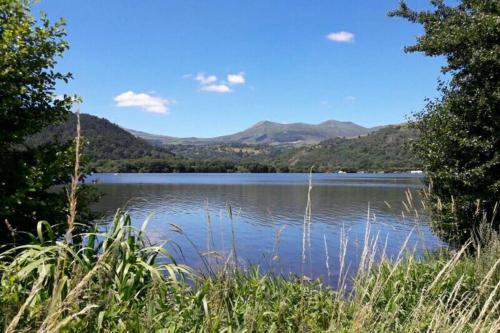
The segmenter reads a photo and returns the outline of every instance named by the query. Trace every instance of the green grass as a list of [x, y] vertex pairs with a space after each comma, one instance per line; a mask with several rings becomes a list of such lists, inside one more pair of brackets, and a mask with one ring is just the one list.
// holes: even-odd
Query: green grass
[[212, 269], [210, 274], [202, 275], [174, 262], [161, 243], [151, 247], [145, 240], [144, 229], [135, 230], [128, 215], [119, 211], [110, 230], [104, 234], [92, 232], [80, 236], [82, 242], [57, 242], [50, 237], [50, 228], [47, 223], [40, 223], [37, 240], [31, 244], [4, 251], [0, 256], [0, 325], [7, 332], [126, 332], [316, 332], [320, 331], [345, 332], [497, 332], [500, 327], [500, 242], [497, 235], [492, 234], [487, 246], [480, 247], [471, 245], [453, 253], [442, 252], [421, 260], [402, 255], [392, 261], [385, 259], [378, 263], [374, 261], [374, 250], [367, 244], [358, 273], [353, 279], [350, 292], [342, 285], [336, 289], [298, 277], [279, 277], [260, 273], [258, 267], [243, 268], [230, 264]]

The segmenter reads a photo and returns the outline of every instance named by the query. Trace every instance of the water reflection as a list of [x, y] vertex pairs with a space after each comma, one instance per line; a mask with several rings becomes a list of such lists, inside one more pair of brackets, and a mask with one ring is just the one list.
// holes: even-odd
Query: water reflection
[[[138, 227], [150, 213], [154, 212], [146, 232], [153, 242], [161, 240], [172, 240], [182, 248], [181, 260], [193, 266], [201, 265], [200, 258], [183, 236], [171, 231], [170, 222], [180, 226], [198, 247], [204, 251], [210, 248], [228, 254], [232, 247], [231, 220], [228, 213], [228, 206], [232, 209], [238, 256], [252, 263], [259, 263], [266, 269], [285, 274], [289, 272], [300, 273], [303, 225], [307, 194], [307, 174], [242, 174], [178, 174], [143, 174], [113, 175], [106, 174], [94, 176], [104, 182], [98, 186], [106, 194], [97, 207], [107, 213], [107, 222], [118, 207], [124, 207], [130, 212]], [[353, 269], [356, 265], [363, 242], [367, 221], [369, 221], [372, 235], [378, 235], [379, 247], [385, 247], [389, 255], [396, 255], [410, 232], [409, 246], [419, 252], [441, 246], [440, 241], [432, 235], [426, 223], [418, 193], [421, 179], [407, 175], [321, 175], [313, 175], [311, 242], [310, 255], [305, 273], [313, 277], [326, 276], [324, 238], [326, 238], [333, 276], [331, 282], [335, 282], [340, 244], [340, 234], [343, 227], [349, 241], [346, 261]], [[412, 198], [410, 207], [406, 208], [403, 204], [408, 188]], [[276, 248], [276, 232], [284, 227], [280, 235], [279, 249]]]

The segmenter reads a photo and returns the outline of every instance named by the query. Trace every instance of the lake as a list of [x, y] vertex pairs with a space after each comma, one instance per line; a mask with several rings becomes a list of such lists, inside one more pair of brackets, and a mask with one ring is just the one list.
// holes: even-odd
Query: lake
[[[429, 229], [418, 190], [422, 187], [421, 176], [412, 174], [312, 174], [310, 239], [306, 251], [306, 265], [302, 264], [304, 217], [307, 203], [309, 174], [128, 174], [94, 174], [88, 179], [99, 181], [98, 188], [105, 194], [96, 207], [105, 213], [104, 225], [109, 222], [118, 208], [123, 208], [130, 212], [136, 226], [140, 227], [149, 214], [153, 214], [146, 230], [151, 242], [170, 241], [166, 246], [180, 262], [200, 268], [202, 262], [198, 253], [215, 250], [223, 257], [229, 257], [233, 246], [233, 229], [238, 261], [243, 265], [260, 264], [263, 270], [283, 274], [304, 272], [309, 277], [322, 279], [329, 284], [337, 281], [341, 234], [345, 234], [348, 239], [346, 261], [353, 271], [356, 267], [364, 241], [367, 222], [373, 239], [377, 236], [378, 246], [390, 256], [397, 255], [408, 236], [408, 248], [419, 254], [426, 250], [433, 250], [444, 245]], [[172, 231], [172, 224], [178, 225], [196, 246], [197, 251], [184, 236]], [[325, 266], [328, 251], [329, 269]]]

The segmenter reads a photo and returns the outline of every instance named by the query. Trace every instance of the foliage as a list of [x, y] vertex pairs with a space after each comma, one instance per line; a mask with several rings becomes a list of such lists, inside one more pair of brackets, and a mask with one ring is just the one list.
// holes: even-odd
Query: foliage
[[409, 52], [422, 52], [429, 56], [444, 56], [448, 62], [442, 70], [449, 78], [449, 82], [440, 82], [441, 98], [428, 103], [425, 109], [416, 115], [414, 126], [419, 131], [420, 139], [415, 146], [416, 150], [426, 170], [428, 183], [432, 186], [429, 201], [433, 212], [432, 223], [439, 235], [452, 242], [465, 242], [486, 214], [488, 220], [498, 229], [500, 225], [500, 215], [495, 213], [495, 207], [500, 197], [500, 128], [499, 106], [500, 88], [499, 84], [500, 68], [500, 3], [496, 0], [462, 0], [456, 7], [446, 6], [442, 0], [434, 0], [434, 11], [417, 12], [412, 10], [403, 2], [398, 10], [390, 15], [403, 17], [414, 23], [422, 24], [426, 33], [419, 37], [416, 44], [405, 49]]
[[[85, 154], [91, 161], [147, 158], [159, 159], [162, 158], [173, 158], [173, 155], [166, 150], [151, 145], [141, 139], [135, 137], [125, 130], [105, 119], [96, 117], [88, 114], [80, 114], [81, 134], [85, 139], [87, 143], [83, 150]], [[49, 143], [56, 143], [63, 144], [72, 140], [76, 135], [75, 122], [76, 124], [76, 114], [70, 113], [66, 121], [58, 124], [54, 124], [47, 127], [29, 138], [28, 142], [33, 146]]]
[[204, 160], [200, 161], [181, 159], [174, 159], [170, 158], [164, 159], [140, 158], [141, 159], [113, 160], [101, 160], [93, 163], [94, 170], [98, 172], [128, 172], [132, 173], [139, 172], [174, 173], [225, 173], [242, 172], [267, 173], [278, 172], [279, 169], [271, 165], [260, 163], [243, 162], [239, 163], [226, 160]]
[[[8, 168], [2, 171], [2, 176], [6, 180], [3, 186], [4, 191], [0, 199], [2, 204], [2, 218], [6, 221], [0, 230], [5, 230], [0, 237], [0, 241], [18, 243], [27, 240], [26, 232], [35, 230], [38, 221], [50, 218], [55, 222], [53, 228], [60, 235], [65, 228], [63, 223], [66, 219], [68, 214], [67, 199], [67, 193], [64, 188], [59, 187], [70, 182], [70, 174], [74, 164], [74, 146], [71, 142], [63, 146], [55, 147], [51, 145], [43, 145], [33, 149], [28, 149], [7, 151], [1, 158], [4, 163], [8, 161]], [[86, 224], [97, 215], [90, 210], [89, 203], [94, 202], [98, 199], [99, 195], [94, 188], [82, 184], [78, 191], [79, 199], [77, 221], [80, 225]], [[79, 178], [83, 181], [84, 177]]]
[[54, 99], [55, 86], [58, 81], [68, 82], [72, 75], [68, 73], [60, 73], [54, 70], [58, 58], [62, 55], [69, 45], [64, 41], [65, 33], [63, 20], [51, 25], [45, 15], [41, 16], [39, 24], [30, 14], [30, 1], [2, 0], [0, 4], [0, 60], [1, 76], [0, 85], [1, 121], [0, 142], [3, 150], [14, 144], [22, 144], [26, 136], [37, 132], [44, 127], [50, 124], [64, 119], [71, 105], [71, 99], [68, 95], [61, 98]]
[[[68, 82], [72, 74], [59, 72], [54, 69], [58, 59], [68, 47], [65, 38], [64, 24], [61, 20], [52, 25], [43, 13], [37, 22], [30, 14], [31, 1], [23, 0], [0, 0], [0, 157], [0, 239], [7, 237], [8, 241], [13, 241], [13, 237], [22, 238], [24, 234], [17, 232], [34, 230], [38, 220], [49, 219], [57, 225], [67, 218], [66, 192], [50, 190], [55, 186], [68, 183], [74, 155], [71, 142], [61, 145], [47, 144], [31, 147], [25, 144], [25, 139], [51, 124], [65, 120], [72, 103], [72, 98], [66, 95], [55, 98], [55, 87], [58, 82]], [[88, 193], [87, 199], [91, 200], [93, 195], [87, 188], [83, 187], [80, 192], [82, 198], [80, 208], [80, 221], [86, 220], [89, 212], [85, 205], [84, 193]]]
[[[38, 235], [31, 244], [22, 246], [8, 250], [1, 254], [1, 270], [0, 325], [6, 328], [8, 323], [13, 321], [17, 312], [28, 297], [32, 295], [28, 311], [30, 315], [16, 323], [18, 331], [30, 331], [35, 325], [47, 332], [57, 331], [69, 323], [73, 331], [100, 331], [99, 326], [114, 324], [118, 328], [126, 322], [136, 322], [135, 326], [149, 324], [142, 321], [143, 311], [150, 310], [144, 307], [144, 300], [160, 296], [152, 294], [158, 284], [162, 285], [162, 292], [171, 293], [176, 287], [176, 279], [183, 277], [189, 271], [181, 265], [156, 263], [157, 259], [170, 260], [171, 256], [162, 246], [148, 246], [144, 230], [147, 220], [141, 230], [135, 230], [128, 215], [118, 212], [109, 231], [103, 234], [97, 232], [95, 228], [89, 233], [79, 236], [85, 241], [69, 243], [57, 242], [52, 230], [47, 222], [39, 222]], [[73, 316], [86, 319], [69, 322]]]
[[313, 165], [317, 167], [320, 171], [336, 171], [340, 170], [349, 171], [406, 171], [419, 168], [420, 164], [409, 150], [409, 145], [416, 137], [415, 131], [409, 129], [407, 125], [393, 125], [385, 127], [367, 135], [352, 139], [340, 138], [332, 139], [324, 141], [314, 146], [296, 149], [284, 155], [294, 170], [298, 170], [305, 171]]
[[[109, 231], [104, 234], [93, 232], [81, 236], [84, 242], [64, 244], [40, 235], [33, 244], [9, 250], [0, 255], [0, 324], [8, 331], [13, 328], [25, 332], [41, 329], [46, 332], [62, 330], [69, 332], [93, 331], [106, 332], [215, 332], [228, 331], [269, 332], [426, 332], [493, 332], [500, 326], [500, 273], [500, 245], [498, 235], [490, 234], [488, 246], [478, 247], [467, 256], [466, 246], [454, 253], [441, 252], [418, 260], [411, 256], [400, 255], [392, 261], [382, 257], [377, 265], [370, 241], [365, 244], [364, 256], [349, 288], [343, 283], [336, 290], [321, 283], [294, 276], [286, 277], [259, 273], [258, 267], [245, 268], [227, 264], [222, 267], [213, 267], [204, 275], [197, 275], [185, 267], [175, 263], [160, 244], [149, 245], [144, 235], [145, 225], [139, 230], [135, 230], [128, 215], [118, 212]], [[66, 264], [58, 270], [58, 258], [67, 256]], [[40, 223], [40, 229], [48, 228], [46, 223]]]
[[287, 146], [274, 146], [266, 144], [244, 144], [233, 142], [234, 143], [214, 144], [175, 144], [167, 145], [164, 147], [180, 158], [202, 161], [205, 160], [226, 160], [237, 163], [263, 163], [270, 164], [279, 157], [284, 152], [288, 151], [291, 147]]

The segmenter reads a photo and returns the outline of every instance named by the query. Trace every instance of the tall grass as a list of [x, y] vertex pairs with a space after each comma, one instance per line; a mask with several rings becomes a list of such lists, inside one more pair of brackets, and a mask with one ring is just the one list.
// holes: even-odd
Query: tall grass
[[[119, 210], [110, 229], [104, 233], [91, 232], [81, 235], [82, 244], [68, 244], [51, 239], [39, 238], [37, 243], [11, 249], [1, 254], [0, 323], [6, 332], [114, 331], [148, 332], [155, 331], [170, 332], [225, 331], [274, 332], [319, 331], [350, 332], [497, 332], [500, 328], [500, 242], [497, 235], [490, 231], [488, 245], [474, 247], [472, 242], [452, 253], [444, 252], [419, 260], [403, 254], [391, 261], [385, 258], [376, 263], [371, 240], [365, 245], [365, 259], [352, 279], [352, 288], [333, 288], [295, 276], [283, 277], [260, 273], [258, 267], [231, 269], [213, 267], [211, 274], [197, 275], [184, 266], [176, 264], [162, 244], [150, 245], [144, 235], [145, 224], [140, 230], [134, 229], [129, 215]], [[67, 265], [56, 275], [58, 258], [62, 250], [67, 251]], [[47, 231], [40, 235], [51, 234], [47, 223], [40, 224]], [[52, 292], [58, 284], [58, 295]], [[341, 282], [350, 278], [345, 274]], [[51, 306], [58, 304], [55, 311]]]
[[[188, 268], [175, 263], [162, 244], [151, 246], [146, 241], [143, 229], [135, 230], [132, 226], [130, 217], [122, 212], [118, 212], [109, 231], [101, 234], [95, 231], [81, 235], [84, 242], [79, 244], [69, 244], [52, 239], [38, 239], [38, 243], [22, 246], [5, 251], [0, 256], [2, 278], [1, 282], [0, 301], [1, 308], [0, 321], [6, 332], [25, 331], [56, 332], [69, 324], [75, 330], [86, 327], [85, 320], [93, 324], [87, 328], [96, 328], [102, 325], [103, 320], [120, 322], [122, 316], [137, 316], [138, 325], [144, 325], [139, 312], [133, 311], [141, 309], [154, 286], [162, 284], [164, 290], [175, 289], [189, 272]], [[67, 253], [65, 266], [60, 267], [59, 258], [62, 251]], [[50, 233], [50, 226], [44, 222], [42, 226]], [[156, 261], [163, 256], [162, 265]]]
[[[368, 222], [360, 262], [356, 272], [350, 272], [345, 263], [348, 241], [342, 227], [338, 257], [338, 286], [334, 288], [307, 279], [303, 276], [278, 276], [260, 273], [257, 266], [246, 268], [238, 265], [234, 228], [232, 224], [232, 250], [224, 265], [210, 265], [207, 256], [217, 253], [209, 247], [209, 253], [199, 253], [208, 274], [197, 273], [182, 265], [178, 265], [162, 243], [150, 244], [145, 233], [147, 219], [140, 229], [134, 229], [130, 215], [118, 210], [108, 231], [98, 232], [95, 228], [87, 233], [72, 235], [73, 215], [70, 208], [67, 236], [61, 240], [55, 238], [48, 222], [40, 222], [33, 243], [9, 249], [0, 254], [0, 327], [7, 332], [310, 332], [498, 332], [500, 328], [500, 236], [485, 226], [481, 231], [481, 242], [472, 240], [460, 249], [436, 253], [417, 260], [402, 249], [395, 259], [377, 256], [377, 235], [371, 236]], [[311, 208], [311, 183], [305, 217], [301, 259], [304, 267], [310, 242]], [[280, 229], [277, 233], [273, 259], [279, 260]], [[76, 185], [71, 187], [68, 200], [76, 206]], [[406, 210], [411, 211], [413, 198], [408, 194]], [[176, 232], [185, 234], [179, 226], [171, 225]], [[76, 167], [74, 179], [79, 179]], [[214, 244], [209, 234], [208, 244]], [[326, 253], [327, 265], [331, 254]], [[232, 210], [229, 206], [228, 211], [232, 219]]]

